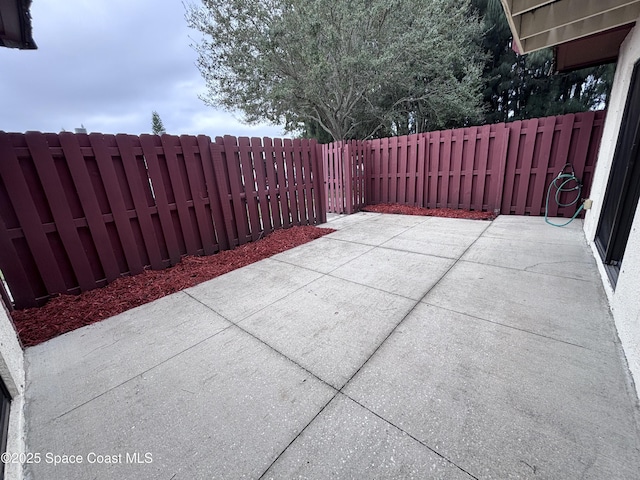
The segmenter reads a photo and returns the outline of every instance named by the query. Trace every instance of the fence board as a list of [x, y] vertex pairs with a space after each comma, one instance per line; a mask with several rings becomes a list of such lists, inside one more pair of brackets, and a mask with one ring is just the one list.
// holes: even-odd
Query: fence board
[[393, 203], [399, 202], [398, 201], [398, 137], [393, 137], [389, 139], [390, 158], [389, 169], [390, 184], [389, 191], [389, 201]]
[[397, 193], [397, 201], [400, 203], [407, 203], [408, 157], [408, 139], [406, 135], [401, 137], [397, 137], [398, 141], [398, 148], [396, 149], [398, 157], [398, 169], [397, 182], [398, 186]]
[[369, 144], [369, 163], [371, 167], [370, 171], [364, 173], [370, 180], [370, 184], [369, 203], [380, 203], [382, 184], [382, 172], [381, 157], [378, 152], [380, 151], [380, 139], [373, 139]]
[[282, 217], [283, 227], [286, 228], [292, 225], [292, 219], [294, 218], [291, 213], [291, 207], [288, 195], [288, 178], [287, 173], [291, 171], [286, 168], [286, 158], [285, 147], [281, 139], [274, 139], [274, 148], [276, 156], [276, 162], [278, 175], [279, 193], [279, 199], [282, 212]]
[[538, 164], [534, 174], [533, 196], [532, 198], [530, 214], [535, 215], [540, 215], [540, 211], [534, 211], [544, 204], [547, 187], [547, 174], [550, 161], [550, 155], [555, 128], [555, 117], [547, 118], [543, 129], [541, 144], [537, 160]]
[[335, 194], [335, 203], [338, 207], [337, 213], [346, 213], [345, 208], [346, 204], [345, 199], [346, 194], [344, 180], [344, 162], [343, 158], [344, 152], [344, 143], [342, 142], [337, 145], [337, 147], [334, 153], [334, 161], [333, 166], [335, 173], [335, 178], [337, 183], [334, 184]]
[[306, 215], [305, 224], [308, 225], [313, 224], [315, 217], [313, 205], [314, 205], [313, 192], [312, 159], [315, 155], [315, 142], [308, 139], [303, 139], [302, 144], [303, 148], [302, 153], [303, 195], [305, 203], [305, 209]]
[[494, 151], [498, 152], [498, 176], [496, 184], [496, 189], [491, 198], [495, 199], [492, 208], [495, 214], [499, 214], [501, 212], [503, 195], [506, 193], [505, 187], [505, 176], [507, 159], [509, 148], [509, 128], [504, 124], [499, 124], [496, 128], [496, 141], [494, 144]]
[[248, 137], [241, 137], [237, 138], [241, 173], [241, 186], [248, 216], [249, 232], [250, 238], [254, 241], [258, 239], [261, 231], [260, 216], [258, 209], [258, 194], [255, 185], [253, 162], [253, 151]]
[[174, 265], [179, 262], [181, 256], [181, 252], [177, 236], [170, 209], [168, 196], [159, 163], [158, 156], [156, 152], [156, 143], [160, 143], [160, 137], [144, 134], [140, 136], [140, 142], [147, 165], [149, 176], [153, 190], [155, 204], [157, 209], [161, 227], [168, 253], [170, 264]]
[[449, 130], [441, 133], [437, 140], [438, 144], [438, 164], [442, 166], [439, 171], [441, 172], [440, 187], [440, 195], [437, 189], [436, 191], [435, 206], [432, 208], [447, 208], [449, 201], [452, 163], [453, 131]]
[[224, 139], [224, 160], [228, 170], [228, 175], [231, 192], [231, 200], [237, 229], [238, 239], [238, 244], [242, 245], [248, 242], [250, 238], [250, 233], [249, 220], [247, 211], [246, 198], [242, 181], [241, 164], [239, 156], [239, 150], [236, 138], [225, 134]]
[[336, 203], [338, 206], [338, 213], [346, 213], [346, 203], [345, 199], [347, 194], [346, 191], [344, 164], [344, 150], [345, 146], [344, 142], [341, 142], [336, 150], [334, 158], [334, 168], [336, 172], [336, 178], [337, 182], [336, 189]]
[[331, 211], [335, 213], [340, 213], [337, 204], [338, 195], [337, 186], [338, 173], [336, 169], [336, 150], [339, 146], [336, 144], [332, 144], [328, 146], [329, 153], [327, 171], [327, 177], [325, 185], [329, 201], [328, 206], [328, 211]]
[[282, 220], [279, 202], [278, 201], [278, 185], [275, 167], [275, 156], [273, 146], [273, 142], [270, 138], [264, 137], [263, 142], [265, 153], [266, 181], [268, 186], [267, 189], [269, 193], [269, 202], [271, 214], [272, 228], [277, 229], [282, 226]]
[[462, 208], [468, 210], [471, 208], [471, 202], [475, 162], [476, 140], [478, 127], [471, 127], [466, 131], [467, 139], [466, 148], [464, 151], [463, 163], [461, 164], [464, 174], [464, 181], [462, 184]]
[[22, 228], [27, 243], [34, 257], [41, 277], [48, 291], [58, 293], [66, 291], [66, 286], [52, 249], [42, 225], [39, 214], [24, 177], [8, 134], [0, 131], [0, 173], [14, 210]]
[[207, 197], [206, 190], [202, 191], [205, 184], [203, 177], [203, 173], [200, 166], [203, 164], [202, 158], [196, 159], [195, 152], [201, 155], [197, 140], [197, 138], [187, 135], [180, 135], [180, 142], [187, 174], [187, 180], [193, 205], [195, 212], [197, 227], [205, 256], [215, 253], [218, 249], [217, 242], [215, 241], [211, 216], [207, 214], [205, 200]]
[[518, 193], [515, 213], [518, 215], [524, 215], [526, 210], [526, 205], [529, 183], [537, 133], [538, 119], [524, 121], [526, 128], [526, 132], [524, 144], [524, 151], [522, 157], [522, 162], [519, 170]]
[[141, 273], [143, 270], [143, 263], [138, 250], [120, 186], [107, 143], [106, 137], [98, 133], [91, 133], [89, 138], [104, 185], [111, 211], [113, 215], [120, 242], [124, 251], [128, 269], [131, 274]]
[[333, 166], [333, 154], [334, 144], [326, 144], [322, 145], [323, 171], [323, 189], [325, 193], [327, 212], [334, 212], [335, 208], [335, 202], [333, 199], [333, 190], [330, 186], [330, 182], [332, 182], [334, 177]]
[[[572, 163], [576, 176], [584, 183], [588, 157], [591, 144], [592, 133], [595, 119], [595, 112], [587, 112], [582, 118], [578, 135], [576, 152]], [[570, 217], [574, 214], [575, 207], [562, 207], [563, 216]], [[564, 203], [570, 203], [575, 197], [574, 192], [570, 192], [560, 199]], [[589, 186], [582, 190], [582, 195], [585, 199], [589, 192]], [[580, 199], [578, 199], [578, 206], [580, 203]]]
[[183, 172], [181, 171], [179, 163], [184, 163], [184, 157], [178, 159], [179, 140], [175, 137], [164, 134], [160, 137], [162, 145], [171, 188], [179, 220], [182, 237], [185, 243], [186, 253], [190, 255], [198, 255], [198, 244], [196, 240], [196, 234], [191, 220], [190, 209], [188, 205], [184, 184]]
[[452, 139], [452, 144], [453, 156], [452, 163], [453, 173], [451, 181], [451, 185], [449, 191], [449, 197], [444, 197], [446, 202], [444, 205], [445, 208], [459, 208], [462, 201], [462, 181], [463, 177], [462, 173], [463, 161], [465, 147], [464, 136], [464, 130], [455, 130]]
[[65, 252], [81, 288], [87, 290], [96, 286], [91, 267], [87, 258], [72, 216], [70, 207], [66, 199], [65, 191], [61, 183], [44, 135], [39, 132], [27, 132], [25, 138], [29, 149], [36, 161], [34, 163], [58, 232]]
[[343, 159], [345, 178], [344, 186], [345, 192], [345, 213], [350, 214], [354, 213], [353, 210], [353, 164], [350, 145], [349, 142], [345, 142], [343, 153]]
[[265, 149], [260, 138], [254, 137], [250, 138], [251, 149], [253, 153], [255, 178], [257, 187], [260, 218], [262, 222], [262, 234], [272, 232], [274, 228], [273, 225], [272, 215], [270, 211], [269, 200], [269, 191], [266, 176], [266, 158]]
[[315, 158], [316, 142], [308, 139], [303, 139], [302, 161], [303, 184], [303, 195], [305, 203], [306, 220], [306, 224], [313, 224], [315, 219], [314, 206], [314, 190], [313, 167], [313, 159]]
[[470, 200], [474, 210], [483, 210], [485, 207], [484, 201], [485, 195], [485, 188], [487, 184], [487, 177], [492, 176], [495, 180], [496, 172], [494, 171], [488, 172], [489, 152], [491, 129], [491, 125], [485, 125], [480, 128], [478, 133], [479, 141], [479, 156], [477, 166], [477, 181], [474, 189], [475, 197]]
[[[11, 291], [16, 308], [23, 308], [36, 306], [36, 300], [37, 294], [35, 290], [32, 286], [22, 264], [19, 260], [19, 256], [14, 244], [11, 240], [7, 229], [4, 220], [0, 218], [0, 248], [3, 253], [0, 257], [0, 268], [8, 285], [11, 285]], [[5, 289], [2, 284], [2, 296], [8, 308], [12, 307]]]
[[228, 248], [232, 249], [238, 245], [238, 235], [237, 224], [231, 203], [232, 199], [230, 190], [229, 177], [228, 171], [222, 155], [224, 150], [223, 142], [223, 138], [216, 138], [216, 143], [211, 143], [210, 148], [211, 160], [215, 178], [215, 183], [211, 183], [210, 192], [214, 187], [217, 191], [220, 199], [220, 209], [222, 212], [228, 244]]
[[[115, 137], [122, 160], [126, 176], [130, 187], [138, 222], [139, 222], [145, 246], [152, 268], [157, 269], [161, 269], [164, 265], [160, 247], [157, 236], [155, 235], [151, 213], [149, 208], [145, 191], [148, 187], [148, 177], [145, 170], [145, 176], [144, 180], [140, 177], [139, 172], [136, 166], [137, 161], [133, 151], [132, 138], [128, 135], [120, 134]], [[73, 140], [74, 136], [66, 136], [69, 140]], [[147, 185], [143, 184], [143, 180], [147, 182]], [[112, 281], [108, 275], [107, 280]], [[104, 248], [103, 244], [100, 248]]]
[[223, 203], [228, 205], [228, 198], [222, 199], [216, 182], [211, 151], [213, 145], [210, 138], [204, 135], [198, 135], [197, 140], [201, 163], [205, 184], [206, 192], [213, 221], [213, 232], [220, 250], [228, 250], [232, 244], [232, 240], [229, 236], [229, 232], [222, 207]]
[[418, 144], [418, 135], [411, 135], [408, 139], [408, 143], [407, 145], [409, 158], [408, 159], [408, 170], [409, 176], [407, 182], [407, 195], [406, 200], [409, 205], [417, 205], [416, 197], [417, 165], [418, 150], [417, 152]]
[[368, 162], [369, 156], [369, 150], [364, 142], [358, 142], [359, 160], [358, 164], [359, 186], [359, 191], [358, 210], [366, 206], [367, 199], [367, 195], [366, 188], [368, 183], [366, 180], [366, 166]]
[[386, 139], [381, 139], [380, 146], [381, 147], [382, 159], [381, 163], [382, 167], [382, 195], [381, 202], [391, 202], [390, 193], [390, 185], [391, 181], [390, 172], [390, 150], [389, 152], [390, 144], [390, 139], [384, 138]]
[[427, 181], [425, 181], [425, 165], [429, 165], [429, 134], [425, 135], [418, 135], [417, 159], [416, 157], [417, 169], [416, 202], [417, 206], [422, 207], [427, 206], [427, 197], [425, 193], [425, 189], [428, 185]]
[[293, 165], [294, 169], [291, 175], [293, 179], [295, 188], [294, 190], [294, 194], [296, 201], [296, 211], [298, 214], [298, 221], [297, 225], [302, 225], [306, 223], [305, 206], [305, 202], [303, 189], [304, 182], [302, 164], [302, 139], [296, 139], [292, 141]]
[[[427, 174], [430, 180], [425, 185], [429, 190], [428, 202], [424, 204], [429, 208], [437, 208], [441, 206], [440, 202], [444, 201], [446, 206], [448, 191], [449, 193], [449, 163], [451, 159], [451, 131], [446, 132], [434, 132], [430, 135], [433, 148], [426, 147], [430, 150], [427, 166]], [[440, 167], [443, 163], [441, 159], [446, 162], [446, 166]]]
[[107, 281], [111, 282], [120, 276], [120, 271], [118, 265], [105, 223], [80, 146], [76, 136], [69, 132], [62, 132], [59, 136], [59, 141], [68, 165], [75, 189], [80, 200], [88, 227]]
[[298, 205], [295, 188], [296, 189], [294, 173], [294, 147], [291, 139], [283, 139], [284, 165], [285, 165], [287, 192], [287, 196], [291, 218], [289, 225], [300, 225], [299, 214], [297, 210]]
[[312, 173], [313, 178], [314, 200], [314, 204], [315, 218], [317, 223], [323, 223], [327, 222], [326, 211], [327, 200], [324, 194], [324, 179], [323, 150], [321, 145], [314, 141], [315, 148], [312, 157], [312, 164], [313, 168]]
[[350, 181], [348, 179], [346, 183], [350, 184], [351, 194], [346, 198], [349, 203], [348, 208], [353, 214], [357, 210], [357, 206], [359, 203], [359, 191], [358, 158], [358, 143], [352, 139], [347, 145], [347, 149], [345, 154], [348, 158], [349, 166], [348, 170]]
[[509, 140], [505, 166], [505, 177], [501, 212], [504, 214], [512, 214], [511, 210], [512, 200], [514, 196], [516, 169], [516, 164], [518, 160], [522, 126], [523, 121], [517, 121], [510, 124], [508, 128], [509, 134]]

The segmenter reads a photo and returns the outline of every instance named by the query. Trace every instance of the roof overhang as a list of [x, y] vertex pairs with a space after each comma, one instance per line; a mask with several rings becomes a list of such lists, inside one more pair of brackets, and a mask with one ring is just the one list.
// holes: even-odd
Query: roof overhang
[[[523, 54], [546, 48], [565, 44], [623, 27], [627, 28], [625, 35], [640, 15], [640, 0], [501, 0], [513, 37], [514, 50]], [[589, 41], [583, 45], [591, 46], [598, 42]], [[617, 42], [621, 34], [621, 29], [615, 37]], [[613, 46], [612, 37], [607, 40]]]
[[31, 0], [0, 0], [0, 46], [23, 49], [36, 49], [37, 47], [32, 37], [31, 15], [29, 11]]
[[555, 48], [556, 69], [560, 72], [565, 72], [587, 67], [616, 61], [619, 55], [620, 46], [632, 28], [634, 24], [632, 23], [626, 25], [558, 45]]

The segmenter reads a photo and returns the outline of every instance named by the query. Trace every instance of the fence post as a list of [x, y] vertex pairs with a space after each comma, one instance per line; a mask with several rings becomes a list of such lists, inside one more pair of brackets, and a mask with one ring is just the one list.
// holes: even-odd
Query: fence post
[[315, 143], [315, 155], [313, 165], [314, 170], [313, 174], [314, 196], [314, 200], [316, 204], [316, 211], [317, 223], [326, 223], [327, 219], [327, 165], [326, 154], [327, 150], [326, 145]]
[[506, 164], [508, 152], [508, 148], [511, 129], [503, 123], [496, 128], [496, 137], [495, 135], [496, 142], [499, 142], [499, 148], [497, 149], [499, 153], [499, 166], [497, 180], [497, 186], [493, 209], [494, 215], [497, 216], [500, 214], [502, 202], [503, 201], [505, 177], [506, 171]]
[[373, 198], [374, 180], [372, 176], [373, 170], [372, 162], [371, 145], [371, 140], [364, 141], [364, 157], [363, 172], [362, 172], [365, 184], [363, 207], [364, 206], [371, 204]]
[[351, 150], [349, 142], [345, 142], [342, 152], [343, 179], [344, 185], [343, 194], [346, 214], [353, 214], [353, 193], [352, 189], [353, 185], [353, 176], [352, 167]]

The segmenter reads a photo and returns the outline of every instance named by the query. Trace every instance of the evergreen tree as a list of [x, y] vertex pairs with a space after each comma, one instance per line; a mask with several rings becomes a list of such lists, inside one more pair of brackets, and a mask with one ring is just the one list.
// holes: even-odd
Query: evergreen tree
[[512, 35], [499, 0], [473, 0], [474, 5], [483, 19], [485, 32], [482, 44], [489, 55], [483, 70], [485, 114], [485, 123], [492, 123], [586, 111], [606, 106], [612, 83], [615, 64], [604, 65], [586, 68], [565, 73], [555, 73], [552, 49], [546, 49], [523, 55], [516, 54], [511, 47]]
[[157, 111], [153, 111], [152, 114], [152, 133], [155, 135], [161, 135], [165, 133], [166, 133], [163, 123]]

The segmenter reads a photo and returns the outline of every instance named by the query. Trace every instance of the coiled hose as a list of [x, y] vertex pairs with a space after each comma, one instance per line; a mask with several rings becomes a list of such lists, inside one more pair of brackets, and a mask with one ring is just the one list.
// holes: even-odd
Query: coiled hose
[[[554, 187], [556, 190], [554, 197], [555, 201], [559, 207], [568, 207], [576, 204], [581, 198], [582, 184], [576, 176], [571, 164], [567, 163], [563, 168], [555, 179], [550, 184], [547, 192], [545, 210], [545, 222], [556, 227], [563, 227], [569, 224], [580, 214], [584, 207], [584, 203], [580, 205], [574, 215], [566, 222], [561, 224], [557, 224], [550, 221], [548, 217], [549, 203], [552, 190]], [[562, 203], [560, 200], [560, 195], [565, 192], [571, 192], [576, 191], [576, 196], [570, 203]], [[568, 166], [572, 173], [564, 173]], [[569, 188], [567, 185], [575, 182], [575, 186]]]

